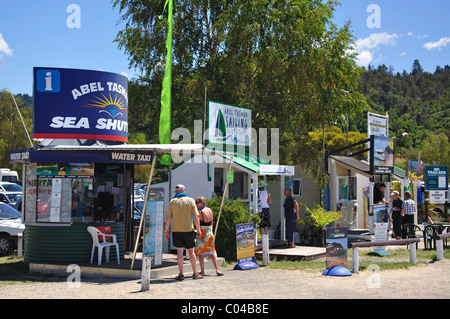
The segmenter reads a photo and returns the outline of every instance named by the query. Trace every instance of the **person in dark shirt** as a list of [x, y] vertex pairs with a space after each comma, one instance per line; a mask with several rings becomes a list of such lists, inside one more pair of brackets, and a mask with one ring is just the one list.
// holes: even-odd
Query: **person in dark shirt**
[[284, 192], [285, 198], [284, 205], [283, 203], [286, 222], [286, 239], [288, 243], [288, 247], [292, 248], [295, 247], [294, 233], [295, 221], [299, 219], [299, 206], [292, 194], [292, 188], [286, 187]]
[[373, 203], [376, 204], [382, 203], [386, 204], [390, 204], [390, 202], [385, 200], [384, 199], [384, 192], [386, 188], [386, 184], [383, 182], [378, 185], [375, 185], [374, 189], [373, 198]]
[[399, 193], [398, 191], [394, 191], [391, 195], [393, 199], [392, 204], [392, 213], [393, 231], [396, 238], [397, 239], [401, 239], [402, 237], [402, 217], [401, 212], [403, 204], [403, 200], [399, 197]]

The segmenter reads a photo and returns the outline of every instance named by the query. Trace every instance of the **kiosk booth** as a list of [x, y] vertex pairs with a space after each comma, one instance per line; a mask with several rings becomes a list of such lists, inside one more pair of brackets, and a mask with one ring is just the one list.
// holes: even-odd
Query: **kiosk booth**
[[[91, 260], [92, 238], [87, 230], [88, 226], [101, 227], [110, 227], [111, 233], [116, 235], [121, 259], [125, 251], [131, 251], [135, 240], [133, 223], [134, 164], [152, 164], [151, 176], [157, 154], [178, 151], [200, 153], [204, 150], [202, 144], [134, 145], [126, 144], [128, 140], [128, 80], [123, 75], [100, 71], [60, 68], [34, 67], [33, 72], [33, 138], [41, 142], [26, 149], [10, 151], [10, 164], [23, 163], [23, 195], [22, 213], [25, 226], [25, 263], [68, 263], [87, 262]], [[111, 250], [113, 260], [117, 257], [116, 252]]]
[[[202, 152], [203, 145], [176, 144], [164, 145], [129, 145], [125, 144], [109, 145], [103, 142], [86, 140], [83, 145], [76, 140], [59, 140], [57, 145], [50, 144], [22, 150], [10, 151], [10, 163], [23, 164], [23, 182], [24, 192], [22, 208], [24, 222], [26, 226], [24, 260], [28, 263], [65, 263], [86, 262], [90, 260], [92, 243], [91, 235], [87, 231], [87, 226], [102, 227], [111, 227], [111, 233], [116, 234], [121, 259], [125, 251], [133, 250], [135, 241], [133, 212], [134, 164], [154, 164], [154, 159], [157, 154], [170, 153], [172, 150]], [[116, 260], [115, 251], [111, 249], [111, 259]], [[60, 144], [71, 141], [72, 145]]]

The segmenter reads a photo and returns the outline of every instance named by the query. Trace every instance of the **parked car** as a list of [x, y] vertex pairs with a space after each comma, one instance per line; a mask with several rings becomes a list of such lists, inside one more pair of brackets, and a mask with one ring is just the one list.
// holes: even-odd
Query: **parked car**
[[10, 206], [4, 203], [0, 203], [0, 255], [4, 255], [9, 253], [16, 249], [18, 245], [18, 237], [17, 237], [19, 233], [24, 233], [25, 227], [21, 220], [21, 214], [16, 210]]
[[0, 202], [6, 203], [12, 207], [15, 207], [16, 202], [22, 198], [22, 192], [0, 192]]
[[4, 181], [0, 182], [0, 191], [3, 192], [22, 192], [23, 190], [22, 186], [18, 185], [18, 184], [10, 182], [2, 182]]
[[140, 200], [135, 200], [134, 203], [134, 226], [139, 226], [141, 217], [142, 215], [144, 203], [144, 200], [142, 199]]

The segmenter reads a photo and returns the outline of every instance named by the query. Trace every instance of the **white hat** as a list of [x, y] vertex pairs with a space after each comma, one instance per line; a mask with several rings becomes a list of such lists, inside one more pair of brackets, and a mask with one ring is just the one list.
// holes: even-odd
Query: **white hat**
[[179, 185], [176, 185], [175, 189], [180, 189], [184, 190], [185, 188], [185, 186], [181, 184], [177, 184]]

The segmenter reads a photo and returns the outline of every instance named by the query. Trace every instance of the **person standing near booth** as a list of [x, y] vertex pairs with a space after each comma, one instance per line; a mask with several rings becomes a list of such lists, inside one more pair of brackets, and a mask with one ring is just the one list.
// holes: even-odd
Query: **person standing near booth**
[[299, 219], [299, 206], [292, 194], [292, 191], [290, 187], [286, 187], [284, 192], [285, 198], [284, 205], [283, 203], [284, 208], [284, 212], [286, 220], [286, 239], [288, 243], [288, 248], [294, 248], [295, 246], [294, 233], [295, 221]]
[[193, 272], [192, 279], [200, 279], [203, 277], [197, 273], [196, 264], [196, 257], [194, 252], [196, 235], [200, 237], [201, 233], [199, 219], [199, 215], [195, 201], [186, 194], [184, 185], [178, 184], [175, 188], [175, 196], [169, 203], [169, 207], [166, 214], [165, 237], [168, 241], [170, 238], [169, 228], [172, 221], [172, 228], [173, 244], [177, 250], [177, 261], [179, 269], [179, 275], [174, 279], [179, 280], [184, 280], [183, 261], [183, 253], [185, 248], [188, 253]]
[[269, 208], [272, 202], [270, 193], [264, 188], [269, 184], [262, 180], [258, 182], [258, 211], [261, 219], [260, 226], [260, 230], [261, 234], [268, 234], [268, 227], [271, 227], [271, 221], [270, 212]]
[[404, 225], [409, 223], [412, 224], [414, 223], [414, 215], [416, 210], [416, 206], [414, 201], [412, 199], [411, 193], [407, 190], [404, 194], [404, 200], [401, 212], [402, 218], [402, 238], [406, 238], [406, 230], [404, 226]]
[[402, 237], [402, 217], [401, 213], [403, 204], [403, 200], [400, 198], [399, 193], [398, 191], [392, 191], [394, 192], [390, 195], [393, 197], [392, 206], [392, 217], [393, 231], [396, 239], [401, 239]]

